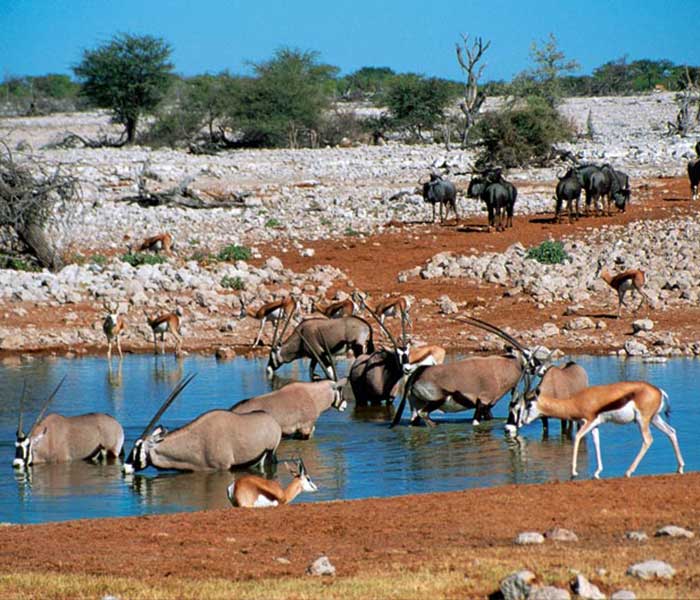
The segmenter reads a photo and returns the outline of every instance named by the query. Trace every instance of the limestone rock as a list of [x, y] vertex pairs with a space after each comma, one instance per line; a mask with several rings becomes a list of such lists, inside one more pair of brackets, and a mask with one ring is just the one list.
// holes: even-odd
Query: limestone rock
[[570, 542], [578, 542], [578, 536], [572, 531], [564, 528], [556, 527], [544, 533], [545, 537], [553, 541]]
[[675, 569], [669, 564], [665, 562], [657, 560], [649, 560], [644, 562], [635, 564], [629, 567], [626, 574], [645, 580], [649, 580], [658, 578], [671, 579], [676, 573]]
[[655, 537], [668, 537], [693, 538], [694, 534], [693, 532], [678, 526], [672, 525], [668, 525], [663, 527], [656, 531]]
[[307, 568], [306, 573], [315, 576], [335, 576], [336, 572], [336, 568], [331, 563], [327, 556], [323, 555], [318, 558]]
[[578, 574], [572, 583], [572, 591], [580, 597], [589, 600], [604, 600], [606, 597], [597, 586], [588, 581], [583, 575]]
[[544, 543], [545, 539], [541, 533], [537, 532], [522, 532], [517, 535], [515, 540], [515, 544], [522, 545], [540, 544]]
[[506, 577], [500, 582], [499, 587], [504, 600], [525, 600], [528, 596], [532, 582], [536, 579], [535, 574], [528, 570], [521, 570]]

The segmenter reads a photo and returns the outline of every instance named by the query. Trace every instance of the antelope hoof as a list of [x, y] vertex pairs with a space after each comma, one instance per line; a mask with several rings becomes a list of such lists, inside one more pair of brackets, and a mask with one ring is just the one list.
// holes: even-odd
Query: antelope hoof
[[475, 427], [480, 425], [480, 422], [476, 419], [474, 419], [472, 423], [473, 427]]
[[596, 471], [594, 474], [594, 479], [599, 480], [600, 478], [600, 471]]
[[626, 471], [625, 473], [625, 477], [627, 478], [631, 477], [632, 473], [632, 471]]
[[677, 471], [679, 474], [683, 474], [684, 472], [684, 465], [682, 465], [678, 467]]

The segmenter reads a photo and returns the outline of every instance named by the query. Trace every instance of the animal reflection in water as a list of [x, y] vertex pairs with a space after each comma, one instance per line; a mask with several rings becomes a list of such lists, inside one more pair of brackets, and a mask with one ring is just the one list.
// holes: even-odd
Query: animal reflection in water
[[23, 471], [16, 471], [16, 480], [21, 490], [31, 490], [31, 495], [56, 497], [81, 495], [88, 496], [110, 495], [116, 487], [121, 487], [122, 483], [119, 476], [121, 467], [117, 464], [105, 465], [87, 465], [81, 462], [68, 462], [66, 463], [40, 464]]

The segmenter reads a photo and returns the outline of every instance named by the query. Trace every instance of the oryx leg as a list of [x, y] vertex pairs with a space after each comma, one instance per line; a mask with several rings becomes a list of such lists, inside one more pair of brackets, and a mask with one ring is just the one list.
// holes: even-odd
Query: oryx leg
[[681, 454], [677, 438], [675, 429], [663, 420], [659, 414], [656, 414], [650, 423], [653, 425], [667, 436], [671, 442], [675, 453], [678, 465], [677, 472], [682, 474], [684, 471], [684, 461]]
[[542, 417], [541, 420], [542, 420], [543, 432], [543, 439], [547, 439], [549, 435], [549, 426], [548, 417]]
[[572, 467], [571, 474], [573, 478], [578, 476], [577, 467], [577, 459], [580, 442], [586, 434], [597, 427], [601, 423], [598, 417], [589, 422], [584, 422], [583, 426], [579, 430], [576, 435], [574, 441], [574, 445], [572, 461]]
[[633, 473], [653, 442], [653, 438], [649, 430], [649, 423], [642, 421], [639, 425], [643, 440], [642, 446], [636, 458], [625, 473], [625, 477], [630, 477]]
[[310, 360], [309, 367], [309, 375], [310, 381], [314, 381], [314, 373], [317, 362], [315, 358], [311, 358]]

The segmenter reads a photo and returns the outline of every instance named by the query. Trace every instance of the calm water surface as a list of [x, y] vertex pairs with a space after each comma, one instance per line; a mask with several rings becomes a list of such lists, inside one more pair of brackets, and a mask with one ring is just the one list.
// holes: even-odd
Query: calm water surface
[[[26, 474], [12, 469], [18, 404], [24, 379], [28, 381], [31, 396], [26, 403], [25, 429], [29, 426], [47, 395], [64, 375], [68, 376], [50, 410], [69, 416], [94, 411], [112, 413], [125, 429], [126, 453], [177, 381], [187, 373], [199, 374], [161, 419], [162, 424], [173, 430], [212, 408], [227, 408], [243, 398], [269, 391], [271, 385], [264, 375], [265, 359], [241, 359], [218, 363], [214, 358], [194, 356], [183, 359], [140, 355], [112, 361], [111, 368], [103, 356], [75, 360], [41, 359], [16, 367], [0, 366], [0, 521], [28, 523], [82, 518], [135, 515], [229, 507], [225, 491], [235, 474], [160, 473], [151, 468], [125, 480], [118, 465], [69, 464], [32, 467]], [[308, 441], [284, 440], [278, 451], [279, 458], [301, 455], [320, 492], [300, 495], [298, 501], [321, 501], [444, 491], [516, 483], [536, 483], [569, 477], [572, 443], [560, 437], [558, 423], [550, 424], [550, 438], [543, 441], [539, 422], [526, 427], [516, 440], [504, 435], [507, 397], [496, 406], [495, 420], [475, 428], [470, 423], [471, 412], [448, 417], [433, 413], [440, 424], [436, 429], [400, 427], [388, 430], [386, 409], [355, 410], [352, 402], [343, 414], [332, 409], [320, 417], [314, 438]], [[700, 453], [695, 438], [700, 422], [693, 383], [700, 378], [700, 361], [679, 359], [661, 365], [605, 357], [583, 357], [578, 360], [588, 371], [592, 385], [626, 379], [645, 379], [668, 391], [673, 409], [671, 422], [677, 431], [688, 471], [700, 468]], [[642, 444], [637, 426], [606, 425], [600, 429], [605, 478], [622, 476]], [[672, 473], [677, 465], [670, 444], [662, 433], [653, 431], [655, 442], [637, 470], [637, 474]], [[590, 476], [595, 468], [594, 453], [582, 445], [579, 458], [579, 472]], [[280, 370], [281, 377], [305, 379], [308, 368], [300, 367], [287, 366]], [[283, 467], [276, 475], [286, 483], [290, 479]]]

